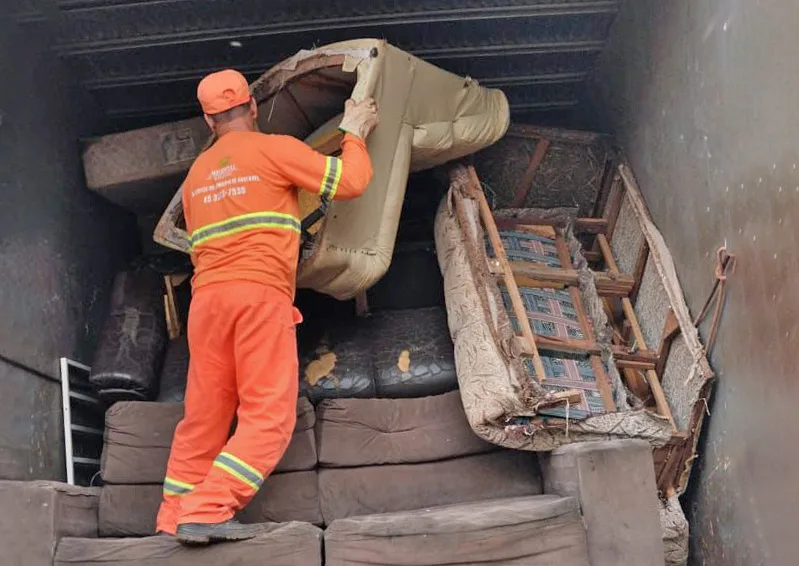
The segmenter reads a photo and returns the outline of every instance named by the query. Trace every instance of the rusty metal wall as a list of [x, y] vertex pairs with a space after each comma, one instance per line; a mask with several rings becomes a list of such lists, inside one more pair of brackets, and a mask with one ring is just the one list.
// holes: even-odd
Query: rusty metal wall
[[796, 368], [799, 327], [799, 289], [792, 278], [799, 270], [799, 52], [799, 4], [794, 0], [628, 0], [622, 8], [611, 41], [593, 81], [595, 97], [586, 114], [590, 124], [616, 134], [631, 162], [656, 221], [671, 249], [692, 311], [696, 314], [713, 283], [714, 252], [725, 241], [740, 263], [732, 280], [722, 329], [712, 360], [719, 377], [691, 489], [683, 501], [692, 525], [692, 564], [729, 566], [763, 564], [785, 565], [797, 563], [799, 540], [791, 531], [799, 519], [799, 492], [797, 488], [799, 421]]
[[103, 314], [113, 274], [137, 248], [135, 222], [129, 215], [103, 201], [84, 187], [78, 138], [101, 126], [93, 102], [76, 87], [71, 75], [57, 58], [47, 51], [47, 36], [0, 22], [0, 233], [0, 478], [35, 478], [58, 477], [64, 470], [58, 459], [61, 437], [53, 434], [52, 418], [60, 419], [60, 391], [56, 382], [59, 356], [68, 356], [88, 362]]

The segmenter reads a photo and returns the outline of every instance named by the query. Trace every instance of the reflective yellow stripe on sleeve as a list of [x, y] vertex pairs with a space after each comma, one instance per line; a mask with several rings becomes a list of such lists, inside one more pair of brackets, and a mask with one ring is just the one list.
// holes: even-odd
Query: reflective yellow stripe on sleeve
[[320, 196], [330, 199], [334, 198], [338, 188], [343, 169], [343, 163], [339, 158], [333, 157], [327, 157], [325, 173], [320, 188]]

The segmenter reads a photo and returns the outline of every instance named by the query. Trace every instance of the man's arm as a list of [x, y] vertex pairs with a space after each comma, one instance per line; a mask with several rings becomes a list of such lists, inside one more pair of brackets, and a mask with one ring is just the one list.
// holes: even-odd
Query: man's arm
[[343, 200], [355, 198], [363, 194], [373, 174], [372, 164], [363, 140], [347, 132], [341, 143], [342, 152], [340, 157], [325, 156], [296, 138], [289, 136], [281, 136], [279, 153], [270, 155], [275, 165], [291, 184], [330, 199]]
[[342, 152], [340, 158], [323, 155], [298, 140], [292, 138], [282, 140], [281, 153], [275, 161], [277, 165], [292, 184], [309, 191], [315, 192], [326, 198], [343, 200], [358, 197], [363, 193], [371, 179], [373, 172], [371, 161], [364, 141], [379, 122], [374, 99], [369, 98], [358, 102], [350, 99], [345, 102], [345, 110], [339, 129], [345, 134], [341, 144]]

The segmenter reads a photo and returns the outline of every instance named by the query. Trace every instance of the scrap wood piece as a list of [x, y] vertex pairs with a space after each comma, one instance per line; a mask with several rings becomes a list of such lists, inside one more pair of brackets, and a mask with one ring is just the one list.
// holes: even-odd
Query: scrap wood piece
[[582, 394], [581, 390], [572, 389], [554, 393], [548, 393], [546, 397], [535, 405], [534, 409], [537, 413], [539, 409], [563, 403], [568, 403], [574, 405], [579, 405], [582, 401]]
[[[678, 430], [658, 376], [653, 368], [645, 371], [646, 380], [655, 399], [657, 409], [659, 414], [668, 419], [673, 429]], [[647, 345], [631, 301], [628, 297], [622, 297], [622, 306], [626, 320], [630, 323], [636, 345], [640, 351], [648, 352]], [[607, 266], [612, 273], [618, 273], [619, 270], [608, 241], [605, 235], [599, 234], [597, 238]]]
[[164, 279], [166, 290], [164, 297], [165, 316], [168, 334], [170, 341], [180, 336], [181, 331], [181, 327], [178, 315], [176, 300], [174, 292], [173, 275], [166, 275]]
[[481, 185], [473, 166], [468, 166], [468, 173], [469, 179], [472, 185], [473, 196], [477, 200], [481, 217], [496, 257], [502, 267], [504, 280], [509, 293], [514, 312], [531, 353], [536, 376], [541, 382], [546, 379], [544, 367], [536, 346], [535, 338], [512, 271], [507, 258], [501, 238]]
[[593, 132], [574, 130], [567, 130], [543, 127], [521, 124], [511, 124], [507, 131], [506, 135], [512, 137], [519, 137], [531, 139], [538, 139], [545, 138], [554, 142], [558, 142], [571, 143], [581, 145], [592, 145], [606, 138], [605, 135]]
[[516, 188], [514, 199], [511, 203], [511, 208], [518, 208], [524, 205], [531, 188], [537, 171], [545, 157], [550, 145], [550, 141], [545, 138], [540, 138], [537, 142], [528, 167]]

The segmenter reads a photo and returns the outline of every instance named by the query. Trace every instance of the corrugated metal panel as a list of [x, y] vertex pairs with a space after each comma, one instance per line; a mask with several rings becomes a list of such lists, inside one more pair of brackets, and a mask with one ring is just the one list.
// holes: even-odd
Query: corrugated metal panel
[[110, 117], [120, 120], [149, 122], [183, 117], [197, 113], [193, 90], [201, 75], [221, 67], [235, 67], [253, 77], [300, 49], [357, 37], [380, 37], [443, 68], [507, 90], [514, 113], [560, 113], [572, 107], [581, 95], [583, 82], [605, 42], [618, 9], [618, 0], [355, 0], [321, 3], [311, 0], [49, 0], [47, 13], [36, 12], [37, 2], [22, 2], [17, 17], [30, 25], [43, 20], [54, 30], [54, 50], [67, 59]]

